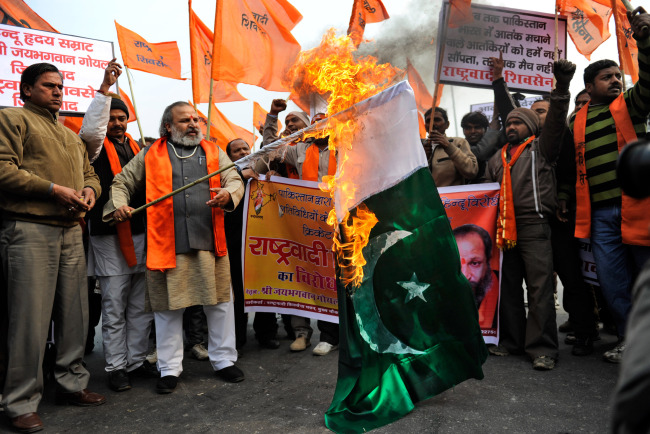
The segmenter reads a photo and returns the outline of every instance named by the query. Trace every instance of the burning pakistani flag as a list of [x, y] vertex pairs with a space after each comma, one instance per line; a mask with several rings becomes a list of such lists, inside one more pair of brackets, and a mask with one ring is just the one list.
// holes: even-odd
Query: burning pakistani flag
[[[340, 331], [340, 347], [338, 380], [332, 403], [325, 416], [326, 426], [335, 432], [363, 432], [391, 423], [411, 411], [415, 403], [433, 396], [469, 378], [483, 379], [482, 365], [488, 355], [478, 323], [478, 316], [471, 288], [461, 272], [457, 248], [448, 220], [427, 166], [426, 158], [419, 139], [417, 110], [412, 89], [406, 82], [402, 82], [333, 117], [339, 121], [354, 125], [351, 143], [343, 152], [339, 149], [335, 196], [336, 213], [341, 229], [355, 219], [371, 219], [369, 232], [357, 275], [358, 286], [348, 282], [354, 272], [345, 259], [339, 258], [338, 276]], [[342, 229], [341, 234], [345, 248], [349, 231]]]

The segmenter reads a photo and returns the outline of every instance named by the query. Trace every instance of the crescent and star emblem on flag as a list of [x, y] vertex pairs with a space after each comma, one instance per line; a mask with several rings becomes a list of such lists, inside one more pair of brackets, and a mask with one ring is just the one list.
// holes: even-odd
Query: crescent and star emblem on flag
[[[363, 250], [363, 254], [368, 263], [364, 266], [364, 277], [361, 285], [351, 296], [355, 309], [357, 322], [363, 339], [374, 351], [380, 353], [407, 354], [424, 354], [424, 352], [408, 345], [395, 336], [385, 325], [378, 310], [374, 293], [374, 270], [381, 256], [391, 247], [401, 240], [411, 235], [411, 231], [397, 230], [381, 234], [369, 240], [368, 244]], [[430, 285], [419, 282], [414, 274], [410, 282], [396, 282], [409, 291], [406, 302], [415, 297], [424, 298], [422, 292]], [[407, 286], [401, 284], [408, 284]]]

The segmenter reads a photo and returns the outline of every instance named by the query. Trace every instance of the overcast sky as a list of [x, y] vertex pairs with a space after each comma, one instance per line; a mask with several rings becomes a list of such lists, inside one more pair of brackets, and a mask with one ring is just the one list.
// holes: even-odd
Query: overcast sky
[[[114, 0], [107, 2], [80, 0], [26, 0], [27, 4], [61, 33], [109, 41], [113, 41], [116, 58], [121, 61], [114, 24], [114, 20], [151, 42], [177, 41], [180, 48], [183, 78], [191, 78], [190, 64], [187, 2], [182, 0]], [[365, 37], [377, 39], [421, 38], [430, 42], [436, 35], [440, 0], [382, 0], [392, 19], [385, 22], [367, 25]], [[182, 81], [170, 79], [138, 71], [132, 71], [135, 98], [145, 135], [155, 137], [164, 107], [177, 100], [187, 101], [192, 98], [190, 80]], [[303, 14], [303, 19], [292, 32], [304, 50], [317, 46], [324, 32], [333, 26], [341, 35], [347, 30], [353, 0], [291, 0], [292, 4]], [[218, 104], [219, 109], [233, 122], [252, 131], [252, 101], [256, 101], [268, 110], [273, 98], [286, 97], [288, 93], [269, 92], [254, 86], [239, 84], [238, 89], [249, 101]], [[470, 104], [492, 101], [492, 91], [446, 85], [441, 105], [450, 111], [452, 126], [448, 135], [458, 135], [454, 128], [464, 113], [468, 112]], [[476, 1], [472, 3], [518, 8], [524, 6], [538, 12], [553, 13], [555, 0], [517, 1]], [[578, 64], [578, 70], [571, 89], [573, 95], [582, 88], [582, 70], [590, 62], [577, 52], [569, 39], [567, 57]], [[193, 0], [193, 9], [211, 29], [214, 23], [215, 0]], [[433, 71], [436, 45], [431, 43], [429, 53], [422, 49], [414, 63], [420, 71]], [[618, 61], [613, 26], [612, 37], [594, 52], [591, 61], [609, 57]], [[421, 73], [430, 90], [433, 90], [433, 75]], [[135, 137], [140, 137], [136, 123], [130, 123], [128, 132]], [[123, 89], [128, 90], [128, 83], [124, 73], [119, 84]], [[198, 108], [207, 114], [207, 104], [201, 104]]]

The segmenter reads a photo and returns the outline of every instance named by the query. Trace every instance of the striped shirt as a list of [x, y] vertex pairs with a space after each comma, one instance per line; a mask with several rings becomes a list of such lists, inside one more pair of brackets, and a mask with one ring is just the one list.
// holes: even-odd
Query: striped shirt
[[[608, 104], [589, 105], [585, 131], [585, 163], [592, 206], [599, 207], [615, 204], [620, 204], [621, 196], [621, 191], [616, 174], [616, 162], [619, 155], [615, 124]], [[625, 102], [638, 138], [644, 138], [646, 131], [646, 123], [647, 117], [650, 112], [650, 37], [638, 42], [639, 79], [635, 86], [624, 93]], [[570, 127], [573, 132], [574, 116], [570, 123]]]

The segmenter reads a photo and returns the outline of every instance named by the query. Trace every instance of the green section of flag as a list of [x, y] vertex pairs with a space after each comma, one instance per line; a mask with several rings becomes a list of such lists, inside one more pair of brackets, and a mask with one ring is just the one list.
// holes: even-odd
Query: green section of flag
[[411, 411], [415, 403], [435, 395], [469, 378], [483, 379], [482, 365], [488, 356], [478, 323], [478, 316], [471, 288], [461, 272], [458, 252], [447, 217], [428, 169], [424, 167], [397, 185], [367, 199], [364, 203], [380, 220], [371, 232], [369, 245], [363, 250], [366, 261], [364, 281], [351, 295], [339, 284], [340, 355], [338, 381], [332, 403], [325, 416], [326, 426], [336, 432], [363, 432], [391, 423]]

